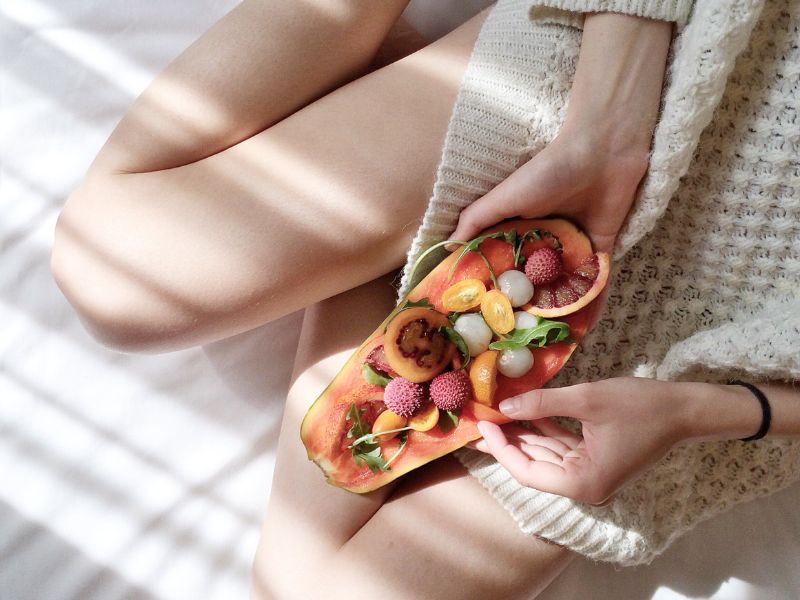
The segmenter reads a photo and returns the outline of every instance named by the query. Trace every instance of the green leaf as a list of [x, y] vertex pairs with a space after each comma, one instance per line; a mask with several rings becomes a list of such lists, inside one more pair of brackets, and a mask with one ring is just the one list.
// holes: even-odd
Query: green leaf
[[463, 337], [452, 327], [441, 327], [439, 330], [444, 333], [448, 340], [455, 344], [463, 358], [462, 367], [466, 367], [471, 358], [468, 346]]
[[386, 463], [387, 471], [389, 467], [402, 452], [406, 446], [407, 442], [407, 436], [408, 438], [407, 432], [400, 433], [400, 444], [396, 452]]
[[376, 446], [372, 449], [359, 452], [352, 452], [357, 466], [361, 467], [365, 463], [372, 472], [375, 473], [379, 471], [385, 471], [389, 470], [389, 465], [382, 455], [380, 446]]
[[423, 308], [434, 309], [434, 305], [430, 303], [429, 298], [425, 297], [417, 301], [413, 301], [407, 300], [400, 310], [404, 310], [412, 308]]
[[544, 347], [545, 345], [560, 342], [566, 340], [570, 334], [569, 325], [561, 321], [541, 320], [537, 327], [517, 330], [513, 330], [510, 335], [505, 339], [494, 342], [489, 345], [489, 348], [495, 350], [516, 349], [527, 346], [535, 342], [538, 347]]
[[362, 369], [362, 376], [370, 384], [384, 387], [393, 379], [383, 375], [368, 363], [364, 363]]
[[462, 313], [457, 312], [453, 312], [448, 315], [448, 319], [449, 319], [451, 323], [455, 324], [458, 319], [462, 314]]
[[448, 245], [466, 245], [466, 242], [449, 240], [445, 240], [432, 245], [419, 255], [413, 264], [407, 279], [411, 286], [416, 285], [415, 276], [418, 269], [423, 262], [425, 258], [438, 249]]
[[362, 411], [353, 403], [348, 411], [346, 418], [353, 422], [347, 434], [347, 438], [356, 438], [354, 442], [349, 446], [357, 466], [367, 465], [374, 474], [379, 470], [387, 470], [388, 466], [381, 454], [381, 448], [374, 440], [374, 436], [367, 431], [367, 426], [364, 422], [362, 416]]
[[442, 433], [448, 433], [457, 427], [459, 422], [460, 411], [451, 411], [440, 411], [439, 427]]
[[369, 433], [362, 419], [362, 413], [358, 408], [354, 402], [351, 406], [346, 415], [346, 419], [351, 420], [352, 424], [347, 434], [347, 438], [361, 438], [365, 433]]

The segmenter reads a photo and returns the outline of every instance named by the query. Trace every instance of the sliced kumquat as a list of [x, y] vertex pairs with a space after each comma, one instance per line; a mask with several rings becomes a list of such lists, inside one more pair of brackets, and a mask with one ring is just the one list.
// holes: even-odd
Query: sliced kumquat
[[486, 293], [486, 286], [480, 279], [464, 279], [446, 289], [442, 294], [442, 304], [447, 311], [454, 312], [464, 312], [480, 305], [483, 297]]
[[497, 387], [497, 363], [499, 352], [495, 350], [488, 350], [474, 357], [469, 366], [469, 377], [472, 385], [474, 398], [476, 402], [488, 406], [493, 406], [494, 397]]
[[[387, 409], [379, 415], [373, 424], [371, 432], [374, 434], [380, 434], [385, 431], [389, 431], [401, 428], [406, 426], [407, 422], [406, 418]], [[397, 436], [399, 432], [394, 432], [376, 436], [379, 443], [385, 442]]]
[[436, 426], [439, 420], [439, 409], [432, 401], [421, 408], [421, 409], [408, 420], [408, 426], [412, 428], [413, 430], [423, 432], [431, 430], [432, 428]]
[[514, 317], [514, 311], [507, 296], [499, 290], [491, 290], [484, 295], [481, 304], [481, 312], [487, 324], [496, 332], [500, 334], [504, 334], [509, 332], [513, 329], [515, 324]]

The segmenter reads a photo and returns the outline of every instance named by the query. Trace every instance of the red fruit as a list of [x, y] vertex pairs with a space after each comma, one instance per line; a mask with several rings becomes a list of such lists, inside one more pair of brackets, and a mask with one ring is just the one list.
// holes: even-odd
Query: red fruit
[[532, 314], [549, 319], [560, 317], [571, 314], [583, 308], [600, 295], [607, 282], [610, 271], [610, 260], [608, 254], [603, 252], [599, 252], [585, 258], [574, 270], [562, 272], [553, 282], [536, 286], [532, 301], [521, 308]]
[[375, 370], [391, 377], [394, 377], [398, 374], [393, 370], [389, 364], [385, 354], [383, 345], [381, 344], [372, 350], [364, 361], [375, 369]]
[[430, 385], [429, 393], [432, 401], [439, 409], [453, 411], [461, 408], [471, 399], [470, 382], [469, 375], [463, 370], [457, 370], [444, 373], [434, 378]]
[[560, 253], [553, 248], [545, 247], [536, 250], [530, 254], [525, 264], [525, 273], [529, 279], [535, 286], [552, 283], [562, 272], [562, 261]]
[[421, 405], [427, 396], [425, 386], [410, 381], [402, 377], [398, 377], [389, 382], [386, 387], [384, 393], [384, 402], [389, 410], [398, 415], [405, 417], [409, 417], [413, 415]]

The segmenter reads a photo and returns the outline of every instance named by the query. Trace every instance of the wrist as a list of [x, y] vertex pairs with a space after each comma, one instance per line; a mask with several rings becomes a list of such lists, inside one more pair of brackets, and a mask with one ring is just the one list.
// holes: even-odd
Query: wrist
[[612, 13], [594, 13], [586, 17], [580, 54], [568, 106], [564, 127], [582, 136], [589, 136], [595, 139], [600, 149], [615, 155], [647, 155], [657, 117], [672, 28], [672, 23]]
[[684, 439], [695, 441], [741, 439], [754, 434], [760, 426], [762, 414], [759, 404], [750, 391], [742, 386], [702, 383], [687, 384], [683, 401], [684, 405], [682, 430]]

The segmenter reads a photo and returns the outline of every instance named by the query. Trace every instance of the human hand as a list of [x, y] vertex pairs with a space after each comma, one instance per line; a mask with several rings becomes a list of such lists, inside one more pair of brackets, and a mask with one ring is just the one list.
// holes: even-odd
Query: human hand
[[[695, 435], [690, 402], [698, 404], [725, 387], [699, 383], [665, 382], [643, 378], [625, 377], [554, 389], [540, 389], [500, 402], [500, 411], [515, 419], [530, 419], [535, 432], [515, 423], [502, 427], [484, 420], [477, 425], [484, 438], [473, 447], [491, 454], [523, 485], [596, 505], [603, 504], [630, 479], [661, 458], [676, 444]], [[582, 423], [582, 435], [572, 433], [550, 420], [551, 416], [568, 416]]]
[[612, 250], [618, 232], [632, 204], [637, 187], [647, 168], [647, 151], [611, 155], [607, 149], [602, 149], [604, 142], [585, 135], [573, 135], [568, 129], [488, 193], [463, 210], [456, 229], [449, 239], [469, 240], [486, 228], [510, 217], [536, 218], [555, 214], [573, 219], [588, 235], [596, 250], [608, 252]]
[[492, 190], [463, 211], [451, 239], [464, 241], [473, 238], [480, 231], [510, 217], [538, 218], [557, 215], [573, 219], [589, 236], [597, 250], [610, 252], [648, 165], [650, 142], [656, 121], [672, 28], [672, 23], [613, 13], [593, 13], [586, 16], [579, 58], [571, 91], [565, 121], [557, 137], [540, 152]]

